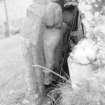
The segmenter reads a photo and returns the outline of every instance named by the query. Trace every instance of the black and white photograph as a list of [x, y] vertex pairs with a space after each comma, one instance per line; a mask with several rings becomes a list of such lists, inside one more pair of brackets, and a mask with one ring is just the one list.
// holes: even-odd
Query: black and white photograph
[[105, 42], [105, 0], [0, 0], [0, 105], [105, 105]]

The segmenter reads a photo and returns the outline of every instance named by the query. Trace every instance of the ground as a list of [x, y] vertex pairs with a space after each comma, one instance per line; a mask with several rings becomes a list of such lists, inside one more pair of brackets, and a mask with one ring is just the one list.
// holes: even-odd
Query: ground
[[[25, 74], [27, 69], [23, 55], [21, 40], [16, 36], [16, 37], [9, 38], [2, 40], [0, 40], [0, 105], [10, 105], [14, 104], [14, 105], [21, 102], [25, 99], [26, 95], [26, 93], [25, 93], [27, 88], [26, 79], [26, 78]], [[27, 104], [27, 101], [26, 102]]]

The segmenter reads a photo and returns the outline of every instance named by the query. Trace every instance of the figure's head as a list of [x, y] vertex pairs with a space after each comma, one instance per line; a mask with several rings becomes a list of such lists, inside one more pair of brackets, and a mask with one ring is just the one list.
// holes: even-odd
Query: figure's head
[[[63, 15], [63, 22], [67, 24], [67, 25], [71, 27], [71, 26], [75, 27], [76, 24], [77, 26], [78, 18], [78, 9], [77, 4], [73, 4], [72, 2], [68, 2], [64, 4]], [[75, 25], [74, 26], [74, 24], [75, 24]], [[74, 28], [74, 30], [75, 30], [75, 29]]]
[[52, 3], [50, 3], [46, 6], [45, 15], [44, 14], [45, 18], [45, 22], [46, 26], [51, 27], [53, 27], [60, 28], [62, 23], [62, 10], [59, 4], [51, 2]]
[[74, 7], [71, 6], [70, 8], [65, 8], [63, 14], [63, 21], [66, 23], [70, 23], [73, 19], [73, 13]]

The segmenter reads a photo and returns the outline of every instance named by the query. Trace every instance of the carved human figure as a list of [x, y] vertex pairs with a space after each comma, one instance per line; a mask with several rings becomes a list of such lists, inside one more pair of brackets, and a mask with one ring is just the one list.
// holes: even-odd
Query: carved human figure
[[[51, 84], [52, 80], [52, 78], [51, 73], [47, 72], [43, 72], [46, 71], [39, 67], [34, 67], [31, 65], [39, 65], [53, 70], [53, 68], [59, 66], [59, 62], [61, 61], [62, 55], [61, 51], [62, 49], [62, 41], [63, 37], [62, 30], [62, 10], [60, 6], [56, 3], [52, 3], [52, 2], [47, 5], [48, 6], [43, 7], [42, 11], [43, 15], [41, 13], [41, 17], [39, 13], [36, 17], [36, 11], [37, 13], [35, 6], [31, 6], [28, 10], [28, 16], [26, 20], [26, 23], [24, 27], [24, 33], [23, 31], [24, 36], [29, 42], [30, 43], [27, 49], [26, 58], [29, 68], [28, 74], [30, 79], [29, 80], [29, 84], [31, 88], [32, 93], [35, 94], [35, 101], [37, 101], [37, 103], [35, 104], [41, 105], [44, 103], [43, 99], [45, 94], [47, 94], [44, 91], [44, 85], [48, 85]], [[38, 16], [40, 17], [37, 17]]]

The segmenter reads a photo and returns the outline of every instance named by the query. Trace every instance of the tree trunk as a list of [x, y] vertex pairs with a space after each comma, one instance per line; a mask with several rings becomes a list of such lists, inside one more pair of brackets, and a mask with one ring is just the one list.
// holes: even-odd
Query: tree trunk
[[9, 23], [8, 13], [7, 9], [6, 0], [4, 0], [4, 6], [6, 19], [5, 26], [5, 36], [8, 37], [10, 36], [9, 25]]

